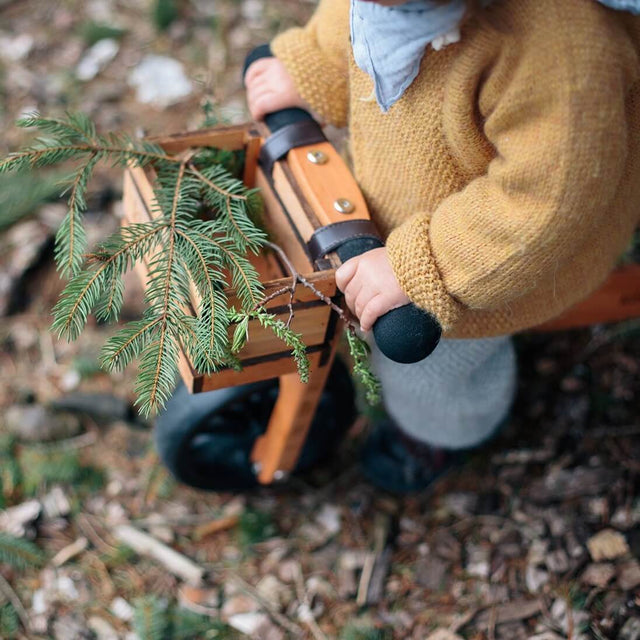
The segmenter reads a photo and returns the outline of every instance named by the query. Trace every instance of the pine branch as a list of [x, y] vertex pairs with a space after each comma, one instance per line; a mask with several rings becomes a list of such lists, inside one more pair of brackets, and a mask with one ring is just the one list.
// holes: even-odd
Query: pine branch
[[40, 549], [30, 541], [18, 538], [2, 532], [0, 532], [0, 563], [8, 564], [18, 570], [24, 570], [31, 568], [40, 567], [44, 562], [44, 555]]

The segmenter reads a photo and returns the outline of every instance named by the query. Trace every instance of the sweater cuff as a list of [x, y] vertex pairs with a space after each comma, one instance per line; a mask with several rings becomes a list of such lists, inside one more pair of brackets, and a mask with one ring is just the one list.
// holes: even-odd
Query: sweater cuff
[[429, 221], [423, 217], [414, 216], [391, 232], [387, 239], [386, 244], [389, 260], [401, 287], [414, 304], [434, 315], [438, 320], [445, 334], [450, 332], [463, 313], [464, 307], [449, 294], [435, 261], [429, 241]]
[[271, 43], [271, 51], [284, 65], [291, 76], [300, 95], [323, 120], [337, 127], [344, 127], [347, 123], [347, 102], [348, 80], [347, 74], [327, 63], [325, 57], [303, 28], [293, 28], [277, 36]]

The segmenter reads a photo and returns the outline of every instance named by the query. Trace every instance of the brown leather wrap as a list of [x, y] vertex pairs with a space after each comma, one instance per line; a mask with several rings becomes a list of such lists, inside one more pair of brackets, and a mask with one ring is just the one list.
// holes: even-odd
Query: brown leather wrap
[[271, 175], [274, 163], [284, 157], [290, 150], [294, 148], [326, 142], [326, 138], [319, 125], [314, 120], [304, 120], [287, 125], [279, 129], [270, 135], [264, 143], [261, 149], [259, 160], [260, 164], [267, 175]]
[[315, 231], [312, 237], [307, 243], [308, 250], [314, 262], [319, 259], [334, 251], [340, 246], [346, 242], [354, 239], [371, 238], [380, 240], [380, 236], [372, 222], [364, 219], [357, 219], [353, 220], [346, 220], [321, 227]]

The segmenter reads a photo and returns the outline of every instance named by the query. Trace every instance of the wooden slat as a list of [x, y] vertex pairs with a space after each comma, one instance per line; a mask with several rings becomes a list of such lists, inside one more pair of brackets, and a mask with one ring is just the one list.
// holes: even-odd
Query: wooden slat
[[252, 125], [248, 123], [239, 125], [227, 126], [217, 126], [212, 128], [163, 136], [151, 137], [150, 141], [161, 146], [167, 153], [174, 154], [195, 147], [213, 147], [231, 151], [244, 149]]
[[612, 272], [605, 284], [587, 299], [567, 311], [560, 316], [540, 326], [535, 330], [544, 331], [554, 331], [620, 321], [640, 317], [640, 263], [621, 267]]
[[296, 372], [280, 376], [278, 397], [270, 418], [265, 434], [255, 442], [251, 460], [258, 465], [258, 480], [264, 485], [272, 482], [277, 471], [289, 472], [294, 469], [304, 443], [329, 373], [335, 352], [337, 341], [334, 341], [328, 358], [324, 358], [323, 366], [319, 366], [323, 353], [312, 354], [310, 358], [311, 370], [308, 384], [302, 383]]
[[313, 272], [313, 267], [302, 245], [301, 240], [292, 228], [289, 219], [263, 171], [258, 169], [256, 175], [256, 185], [260, 190], [265, 206], [264, 216], [266, 225], [269, 229], [270, 239], [281, 247], [285, 252], [298, 272], [303, 274]]
[[[314, 212], [322, 226], [347, 220], [370, 219], [367, 205], [361, 191], [352, 174], [334, 147], [329, 142], [300, 147], [291, 150], [287, 156], [287, 161], [303, 198], [313, 208]], [[349, 214], [342, 214], [335, 209], [334, 204], [339, 199], [346, 199], [351, 202], [355, 210]], [[323, 164], [314, 164], [308, 160], [307, 156], [310, 151], [319, 151], [326, 156], [327, 162]]]
[[272, 379], [296, 371], [296, 364], [290, 354], [284, 355], [280, 358], [244, 367], [242, 371], [228, 370], [224, 370], [212, 375], [206, 376], [199, 375], [193, 380], [192, 385], [194, 392], [202, 392], [251, 383], [263, 380]]
[[250, 134], [246, 142], [245, 153], [245, 162], [243, 179], [243, 183], [249, 188], [255, 187], [257, 166], [260, 151], [262, 144], [262, 138]]

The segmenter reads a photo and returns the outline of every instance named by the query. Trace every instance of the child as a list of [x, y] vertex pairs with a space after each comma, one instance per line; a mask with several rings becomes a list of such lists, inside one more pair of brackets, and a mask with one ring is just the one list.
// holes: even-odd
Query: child
[[271, 44], [275, 58], [255, 61], [246, 74], [248, 105], [255, 119], [288, 106], [305, 106], [335, 126], [349, 125], [354, 170], [379, 230], [386, 236], [386, 246], [349, 260], [336, 273], [337, 283], [365, 331], [385, 312], [410, 301], [436, 316], [446, 336], [431, 357], [412, 366], [392, 363], [374, 349], [373, 362], [382, 381], [386, 407], [397, 428], [377, 429], [365, 450], [365, 469], [376, 484], [398, 492], [424, 487], [446, 466], [450, 451], [474, 447], [492, 436], [508, 414], [515, 387], [515, 361], [509, 335], [547, 320], [588, 295], [605, 277], [627, 245], [640, 219], [640, 17], [640, 0], [492, 0], [479, 8], [464, 0], [322, 0], [307, 26], [282, 33]]

